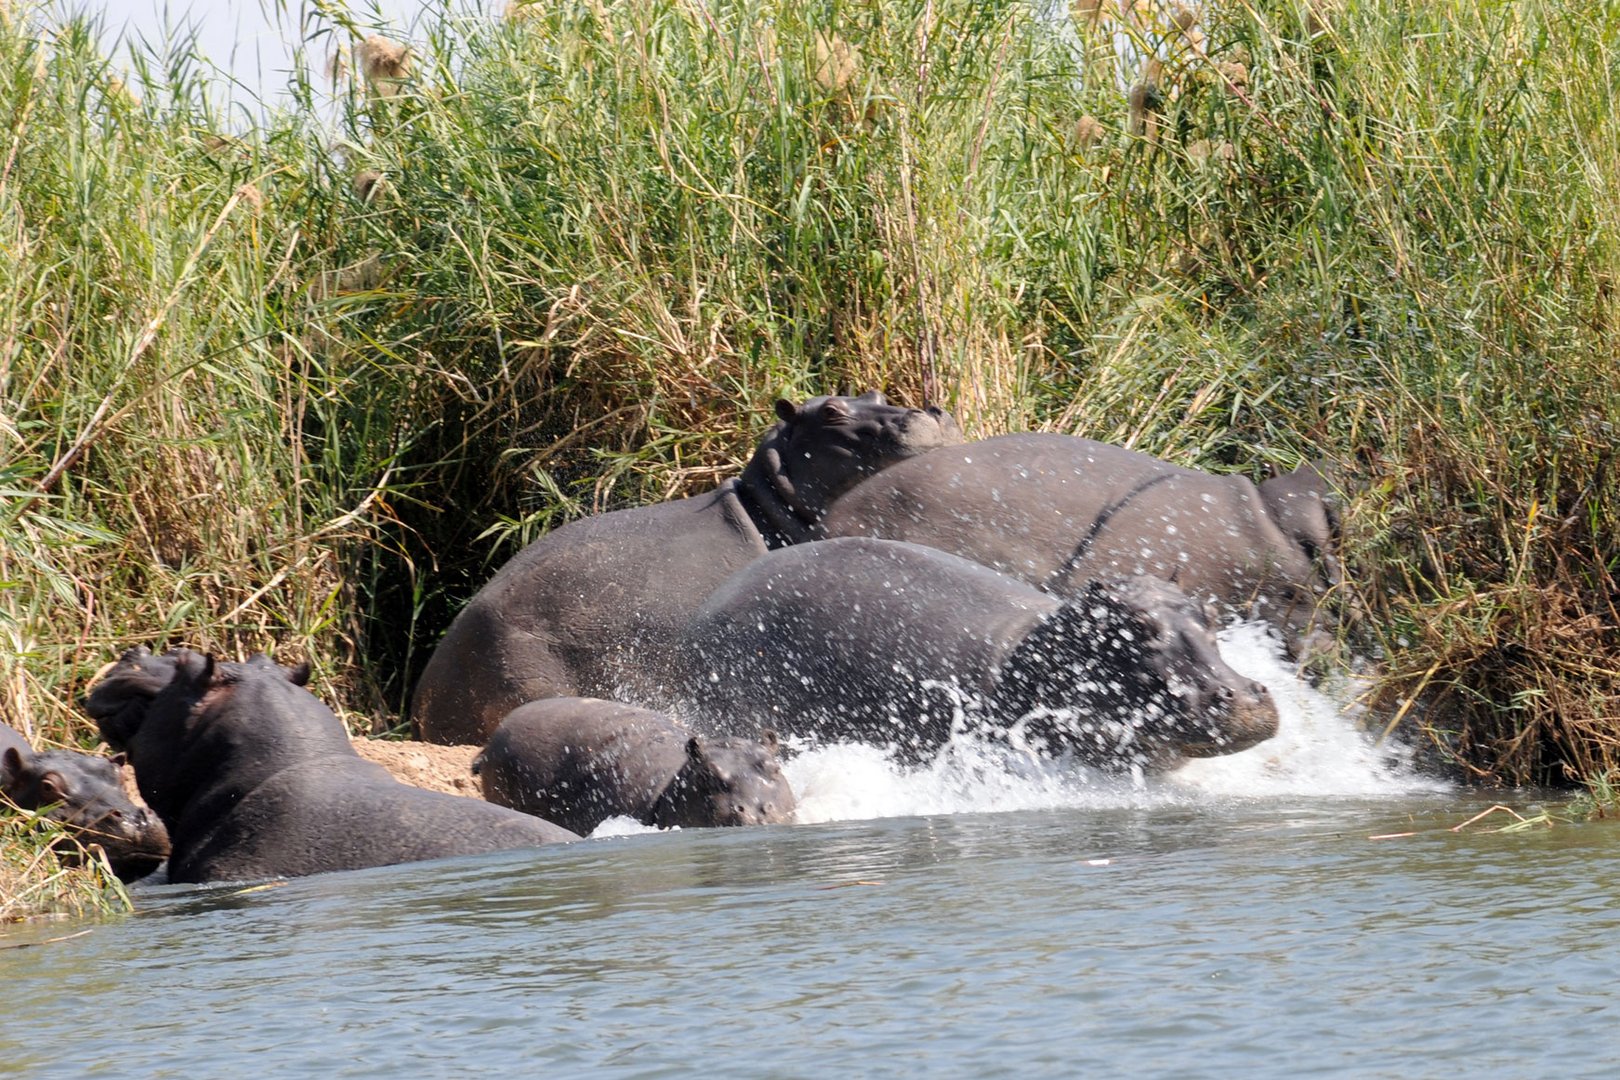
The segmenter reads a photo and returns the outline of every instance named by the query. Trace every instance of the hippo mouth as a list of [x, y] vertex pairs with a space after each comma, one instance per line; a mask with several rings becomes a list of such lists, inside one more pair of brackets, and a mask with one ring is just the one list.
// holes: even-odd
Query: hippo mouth
[[[104, 818], [91, 825], [76, 827], [74, 848], [84, 850], [99, 846], [113, 871], [122, 881], [133, 881], [152, 873], [171, 853], [170, 839], [162, 820], [145, 810], [132, 817]], [[65, 863], [78, 858], [78, 852], [62, 851]]]

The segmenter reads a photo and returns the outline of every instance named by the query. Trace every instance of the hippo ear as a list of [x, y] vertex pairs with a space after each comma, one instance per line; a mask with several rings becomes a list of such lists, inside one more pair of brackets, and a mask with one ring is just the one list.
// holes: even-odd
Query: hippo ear
[[792, 424], [798, 417], [799, 411], [798, 407], [786, 399], [776, 399], [774, 406], [775, 412], [779, 420], [785, 424]]
[[289, 682], [296, 686], [303, 687], [308, 685], [312, 672], [311, 663], [307, 659], [296, 666], [284, 669]]
[[686, 745], [686, 755], [692, 762], [701, 763], [705, 760], [705, 752], [701, 736], [693, 735], [689, 739]]
[[121, 751], [111, 755], [108, 759], [115, 768], [121, 768], [127, 764], [127, 754]]
[[758, 741], [772, 754], [778, 753], [780, 746], [779, 737], [777, 731], [771, 728], [766, 728], [761, 730]]
[[146, 645], [138, 645], [125, 650], [120, 656], [120, 662], [136, 664], [141, 660], [152, 656], [151, 650]]
[[20, 775], [25, 768], [25, 763], [19, 750], [14, 747], [7, 747], [0, 757], [0, 780], [6, 780], [13, 776]]
[[214, 684], [216, 672], [215, 658], [209, 653], [202, 653], [200, 663], [194, 667], [191, 661], [197, 655], [186, 650], [181, 650], [179, 654], [180, 662], [177, 669], [176, 678], [184, 677], [191, 686], [201, 688]]

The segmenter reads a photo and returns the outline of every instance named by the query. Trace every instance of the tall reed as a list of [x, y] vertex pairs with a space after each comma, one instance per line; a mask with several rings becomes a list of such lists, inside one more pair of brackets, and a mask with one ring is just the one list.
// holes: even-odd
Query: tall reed
[[903, 401], [939, 400], [978, 436], [1030, 427], [1088, 434], [1203, 467], [1255, 475], [1322, 456], [1342, 465], [1361, 647], [1378, 653], [1382, 710], [1473, 776], [1511, 781], [1593, 776], [1619, 763], [1612, 428], [1620, 382], [1614, 349], [1620, 160], [1611, 118], [1620, 5], [1566, 0], [1224, 4], [1122, 92], [1104, 30], [1080, 23], [1081, 60], [1019, 0], [555, 0], [488, 21], [443, 17], [367, 81], [368, 46], [333, 106], [323, 97], [325, 51], [371, 32], [328, 3], [310, 5], [305, 73], [268, 119], [245, 126], [185, 45], [124, 75], [103, 53], [94, 25], [14, 15], [0, 34], [0, 111], [12, 119], [0, 166], [0, 538], [0, 669], [7, 712], [52, 740], [87, 739], [72, 698], [120, 645], [175, 640], [234, 654], [267, 647], [316, 660], [318, 689], [358, 726], [396, 724], [426, 652], [455, 609], [518, 545], [574, 515], [702, 489], [740, 466], [777, 396], [880, 387]]

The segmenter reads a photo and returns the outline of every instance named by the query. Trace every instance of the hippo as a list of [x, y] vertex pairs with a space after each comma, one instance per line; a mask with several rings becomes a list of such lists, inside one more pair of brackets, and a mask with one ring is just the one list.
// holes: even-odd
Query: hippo
[[1212, 600], [1231, 612], [1262, 617], [1283, 630], [1291, 645], [1310, 629], [1321, 596], [1340, 581], [1332, 551], [1337, 529], [1321, 474], [1309, 466], [1257, 486], [1244, 477], [1215, 475], [1176, 466], [1139, 452], [1067, 435], [1033, 433], [1002, 436], [949, 448], [895, 466], [863, 482], [836, 500], [823, 522], [828, 536], [866, 536], [924, 544], [977, 561], [1061, 598], [1077, 598], [1093, 580], [1143, 573], [1174, 582], [1195, 598]]
[[1145, 575], [1097, 580], [1068, 602], [973, 561], [920, 545], [867, 538], [840, 538], [773, 551], [726, 580], [687, 623], [678, 652], [683, 661], [675, 710], [701, 730], [727, 731], [741, 722], [768, 722], [787, 736], [882, 743], [907, 761], [927, 760], [964, 725], [1028, 750], [1112, 769], [1169, 769], [1186, 758], [1237, 752], [1274, 735], [1279, 717], [1265, 687], [1236, 673], [1222, 661], [1204, 609], [1171, 584]]
[[8, 725], [0, 724], [0, 790], [6, 802], [25, 810], [44, 810], [47, 819], [61, 824], [74, 843], [55, 845], [60, 860], [66, 865], [80, 865], [86, 847], [99, 845], [111, 870], [122, 881], [131, 882], [152, 874], [169, 854], [170, 843], [162, 821], [148, 810], [135, 806], [125, 794], [119, 775], [125, 759], [69, 750], [33, 751], [24, 739]]
[[630, 689], [662, 684], [669, 648], [683, 621], [718, 584], [766, 551], [817, 539], [826, 506], [860, 480], [909, 457], [962, 441], [954, 419], [936, 407], [914, 409], [892, 406], [875, 391], [856, 397], [816, 397], [798, 406], [784, 400], [775, 404], [779, 422], [765, 435], [744, 473], [705, 495], [587, 517], [552, 531], [511, 559], [459, 613], [431, 657], [415, 689], [411, 709], [417, 737], [430, 742], [483, 744], [506, 714], [525, 702], [550, 696], [638, 697]]
[[286, 669], [262, 655], [234, 664], [183, 649], [157, 656], [140, 646], [126, 651], [83, 702], [108, 744], [128, 753], [142, 797], [166, 823], [172, 842], [168, 879], [184, 883], [288, 877], [579, 840], [579, 836], [541, 819], [479, 800], [428, 791], [399, 783], [382, 766], [360, 759], [337, 717], [306, 688], [309, 666]]
[[472, 765], [488, 801], [538, 815], [581, 834], [589, 834], [610, 816], [631, 816], [646, 825], [661, 827], [738, 826], [791, 821], [796, 800], [778, 764], [776, 734], [768, 729], [758, 738], [706, 738], [693, 734], [663, 713], [617, 702], [591, 698], [550, 698], [524, 704], [505, 717]]

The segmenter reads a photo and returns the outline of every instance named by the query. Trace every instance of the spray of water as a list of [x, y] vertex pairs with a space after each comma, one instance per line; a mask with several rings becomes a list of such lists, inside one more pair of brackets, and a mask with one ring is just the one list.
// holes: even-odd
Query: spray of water
[[1277, 736], [1242, 753], [1191, 761], [1164, 776], [1108, 775], [1077, 765], [1054, 761], [1000, 742], [993, 744], [959, 731], [943, 754], [923, 767], [900, 767], [884, 749], [849, 742], [801, 748], [784, 767], [798, 797], [798, 821], [813, 822], [892, 816], [1040, 809], [1190, 804], [1241, 797], [1316, 796], [1374, 796], [1440, 790], [1445, 786], [1412, 770], [1397, 747], [1379, 746], [1357, 725], [1348, 687], [1314, 687], [1296, 673], [1275, 635], [1261, 624], [1244, 623], [1225, 629], [1220, 636], [1222, 655], [1235, 670], [1268, 686], [1280, 712]]

